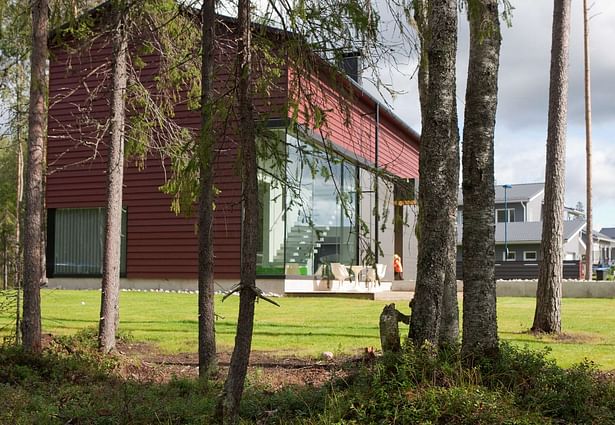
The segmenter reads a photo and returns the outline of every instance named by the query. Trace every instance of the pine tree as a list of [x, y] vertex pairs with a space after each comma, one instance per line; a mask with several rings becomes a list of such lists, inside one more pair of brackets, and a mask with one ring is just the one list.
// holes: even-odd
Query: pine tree
[[[536, 309], [532, 328], [533, 332], [559, 333], [561, 329], [561, 307], [563, 260], [563, 221], [565, 182], [565, 166], [567, 110], [569, 39], [571, 0], [554, 0], [549, 100], [545, 181], [545, 190], [541, 248], [541, 259], [537, 289]], [[587, 229], [588, 238], [591, 238], [591, 229]]]

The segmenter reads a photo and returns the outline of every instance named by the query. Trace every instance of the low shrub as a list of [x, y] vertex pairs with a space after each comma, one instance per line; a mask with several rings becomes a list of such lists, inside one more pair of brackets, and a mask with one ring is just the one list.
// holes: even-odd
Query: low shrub
[[470, 368], [463, 367], [458, 348], [439, 353], [428, 347], [418, 350], [409, 345], [397, 356], [385, 356], [371, 368], [364, 371], [349, 395], [349, 409], [340, 417], [344, 423], [404, 423], [485, 424], [497, 423], [516, 424], [571, 423], [615, 423], [615, 384], [612, 380], [602, 379], [594, 365], [587, 361], [565, 370], [547, 357], [548, 351], [533, 351], [527, 348], [516, 348], [508, 344], [502, 344], [499, 358]]
[[559, 367], [553, 359], [548, 358], [549, 350], [537, 351], [527, 348], [517, 348], [502, 342], [499, 357], [495, 362], [486, 362], [481, 365], [484, 384], [488, 387], [509, 392], [514, 395], [516, 404], [522, 408], [538, 411], [551, 418], [576, 423], [615, 423], [615, 382], [608, 380], [600, 379], [599, 371], [593, 363], [587, 360], [567, 369]]

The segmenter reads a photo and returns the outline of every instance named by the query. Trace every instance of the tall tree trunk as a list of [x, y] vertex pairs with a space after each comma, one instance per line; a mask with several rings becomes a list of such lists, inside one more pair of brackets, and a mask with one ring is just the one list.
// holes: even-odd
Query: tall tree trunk
[[[456, 263], [456, 247], [457, 235], [455, 223], [456, 219], [456, 207], [451, 213], [449, 228], [448, 251], [448, 261], [446, 265], [443, 295], [440, 326], [439, 329], [439, 347], [451, 346], [457, 343], [459, 338], [459, 312], [457, 292]], [[457, 167], [457, 172], [455, 173], [455, 182], [450, 182], [451, 187], [457, 192], [458, 184], [459, 156], [458, 143], [455, 148], [450, 151], [451, 157], [449, 163], [451, 167]], [[458, 132], [456, 114], [454, 123], [458, 141]]]
[[[441, 322], [439, 332], [439, 343], [440, 347], [450, 346], [458, 343], [459, 333], [459, 311], [457, 293], [456, 262], [456, 252], [457, 236], [456, 219], [458, 200], [459, 174], [459, 133], [456, 97], [454, 97], [451, 108], [451, 146], [448, 152], [447, 178], [450, 195], [454, 197], [454, 203], [449, 204], [448, 243], [448, 261], [446, 269], [441, 316]], [[455, 86], [453, 90], [456, 94], [456, 82], [454, 82]]]
[[414, 0], [414, 18], [416, 25], [417, 34], [420, 42], [420, 52], [418, 72], [418, 87], [421, 115], [421, 128], [424, 129], [426, 125], [427, 108], [429, 96], [429, 68], [428, 63], [429, 59], [427, 51], [429, 37], [428, 14], [428, 0]]
[[592, 235], [593, 223], [592, 198], [592, 140], [591, 136], [592, 132], [591, 117], [591, 88], [590, 65], [589, 42], [589, 24], [587, 0], [583, 0], [584, 32], [584, 71], [585, 113], [586, 141], [586, 220], [588, 232], [588, 237], [586, 243], [586, 280], [592, 280], [593, 250], [593, 239]]
[[[446, 267], [441, 314], [441, 320], [438, 339], [440, 347], [456, 344], [459, 336], [459, 315], [457, 293], [456, 268], [456, 237], [455, 216], [449, 227], [450, 234], [449, 241], [449, 261]], [[427, 41], [430, 37], [428, 31], [428, 0], [414, 0], [414, 17], [421, 46], [420, 60], [418, 74], [419, 97], [421, 108], [422, 128], [424, 128], [429, 96], [429, 76], [427, 48]], [[459, 152], [458, 147], [459, 137], [456, 100], [453, 98], [451, 121], [451, 135], [455, 137], [454, 149], [449, 150], [449, 168], [454, 171], [449, 175], [450, 179], [449, 183], [452, 190], [457, 191], [459, 176]], [[456, 208], [451, 212], [456, 215]]]
[[22, 226], [23, 189], [24, 185], [24, 148], [22, 138], [21, 98], [23, 77], [22, 75], [23, 67], [22, 61], [18, 61], [16, 69], [16, 103], [17, 107], [16, 111], [17, 121], [16, 133], [17, 143], [17, 172], [16, 191], [15, 214], [15, 240], [13, 256], [14, 266], [14, 287], [16, 290], [16, 305], [15, 336], [16, 344], [19, 344], [21, 340], [21, 295], [23, 262], [22, 255], [22, 236], [21, 232]]
[[114, 4], [114, 25], [112, 37], [113, 50], [112, 69], [112, 90], [110, 94], [111, 114], [110, 137], [109, 143], [107, 173], [107, 200], [101, 300], [101, 309], [99, 325], [99, 348], [102, 352], [107, 353], [115, 349], [117, 328], [119, 321], [119, 303], [121, 248], [122, 198], [123, 186], [124, 148], [125, 124], [125, 98], [127, 78], [127, 51], [128, 45], [126, 23], [126, 12], [123, 5]]
[[256, 135], [254, 120], [253, 100], [251, 89], [251, 35], [250, 0], [238, 0], [238, 61], [240, 65], [238, 72], [238, 100], [241, 149], [242, 177], [243, 186], [242, 190], [243, 208], [240, 284], [240, 301], [235, 344], [227, 377], [218, 407], [218, 417], [223, 419], [223, 423], [236, 423], [238, 419], [239, 406], [243, 391], [251, 349], [256, 293], [256, 262], [259, 207], [257, 178]]
[[8, 290], [8, 265], [9, 261], [8, 248], [8, 236], [5, 231], [2, 233], [3, 247], [3, 265], [2, 270], [3, 286], [3, 290]]
[[41, 352], [41, 328], [40, 287], [44, 272], [41, 261], [41, 237], [44, 230], [41, 223], [43, 204], [43, 180], [44, 148], [46, 129], [46, 105], [47, 81], [46, 64], [48, 53], [47, 47], [48, 29], [48, 0], [34, 0], [32, 4], [32, 36], [30, 94], [29, 111], [28, 160], [25, 221], [24, 226], [24, 297], [22, 331], [23, 337], [23, 345], [26, 350], [33, 352]]
[[457, 189], [451, 190], [450, 183], [456, 170], [449, 168], [449, 152], [454, 149], [457, 140], [452, 130], [453, 110], [455, 102], [455, 73], [457, 26], [457, 4], [455, 0], [430, 0], [427, 17], [429, 36], [428, 43], [423, 50], [427, 54], [429, 90], [421, 138], [419, 200], [419, 233], [416, 289], [409, 336], [418, 347], [427, 341], [434, 345], [438, 345], [443, 295], [450, 252], [449, 245], [452, 210], [456, 209]]
[[495, 357], [498, 353], [495, 268], [494, 202], [495, 197], [494, 182], [494, 135], [497, 104], [499, 56], [501, 40], [498, 12], [498, 0], [479, 0], [468, 11], [470, 26], [470, 51], [466, 97], [463, 150], [463, 272], [464, 280], [462, 353], [470, 360], [474, 357]]
[[212, 100], [213, 96], [214, 60], [215, 20], [215, 0], [204, 0], [202, 7], [202, 28], [201, 109], [200, 158], [199, 238], [198, 303], [199, 327], [199, 376], [204, 377], [210, 376], [217, 368], [215, 332], [214, 293], [213, 216], [213, 171], [214, 145]]
[[[23, 264], [22, 257], [22, 240], [21, 229], [23, 193], [24, 179], [24, 159], [23, 146], [21, 138], [21, 121], [18, 117], [17, 135], [18, 147], [17, 156], [17, 183], [15, 213], [15, 245], [13, 259], [14, 257], [14, 286], [16, 290], [16, 325], [15, 330], [16, 344], [19, 344], [21, 339], [21, 293]], [[18, 111], [20, 111], [19, 106], [20, 90], [19, 88], [17, 98]]]
[[[537, 291], [536, 309], [532, 329], [535, 332], [560, 333], [561, 329], [561, 305], [563, 254], [563, 223], [565, 176], [565, 162], [567, 115], [568, 69], [568, 60], [571, 0], [554, 0], [549, 101], [544, 210], [541, 249], [541, 259]], [[588, 237], [591, 237], [591, 230], [587, 229]]]

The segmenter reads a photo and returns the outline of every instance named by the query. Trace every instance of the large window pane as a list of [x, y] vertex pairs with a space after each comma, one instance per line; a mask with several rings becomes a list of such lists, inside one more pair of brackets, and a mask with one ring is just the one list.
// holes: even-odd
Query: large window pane
[[258, 184], [259, 198], [261, 206], [260, 211], [258, 232], [259, 236], [259, 243], [257, 253], [257, 275], [284, 275], [285, 236], [285, 211], [283, 183], [285, 178], [285, 172], [286, 160], [284, 152], [284, 143], [285, 131], [271, 131], [267, 139], [261, 139], [259, 147], [263, 150], [259, 156]]
[[341, 262], [348, 265], [355, 264], [357, 239], [356, 234], [356, 166], [338, 156], [311, 146], [291, 135], [288, 139], [288, 179], [290, 186], [287, 195], [287, 215], [286, 268], [287, 274], [322, 274], [322, 265], [334, 262]]
[[293, 275], [311, 275], [314, 271], [314, 254], [320, 245], [317, 246], [316, 230], [313, 224], [314, 219], [313, 214], [314, 204], [313, 200], [314, 182], [313, 176], [317, 173], [316, 166], [311, 159], [311, 150], [309, 146], [301, 144], [299, 140], [291, 135], [286, 138], [288, 142], [287, 153], [287, 210], [286, 215], [287, 221], [286, 232], [286, 274]]
[[[54, 275], [89, 275], [98, 276], [102, 274], [102, 269], [104, 238], [105, 212], [104, 208], [90, 208], [84, 209], [78, 208], [76, 209], [57, 209], [55, 213], [53, 251], [53, 267]], [[121, 273], [125, 275], [126, 265], [126, 245], [125, 241], [126, 229], [126, 212], [124, 209], [122, 219]]]
[[357, 264], [357, 245], [358, 241], [357, 228], [357, 187], [358, 183], [357, 178], [357, 169], [355, 165], [349, 162], [344, 162], [342, 166], [342, 176], [343, 180], [340, 206], [342, 210], [341, 242], [340, 247], [340, 262], [347, 264]]

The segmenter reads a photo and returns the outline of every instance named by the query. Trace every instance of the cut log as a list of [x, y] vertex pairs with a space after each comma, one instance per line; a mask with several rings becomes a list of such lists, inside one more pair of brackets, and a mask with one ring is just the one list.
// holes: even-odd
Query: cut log
[[399, 352], [401, 349], [398, 322], [402, 322], [409, 325], [410, 316], [404, 314], [396, 310], [394, 303], [385, 306], [381, 314], [379, 323], [381, 344], [383, 353], [392, 352]]

